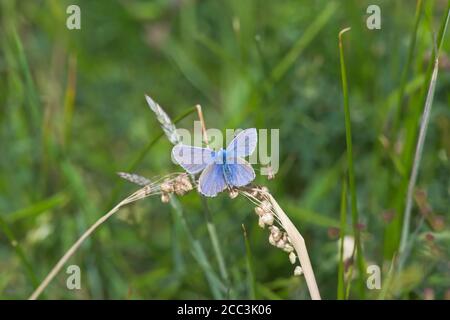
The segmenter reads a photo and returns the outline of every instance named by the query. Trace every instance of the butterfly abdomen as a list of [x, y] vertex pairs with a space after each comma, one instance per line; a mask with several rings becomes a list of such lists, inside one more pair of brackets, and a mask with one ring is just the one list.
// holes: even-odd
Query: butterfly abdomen
[[231, 169], [229, 165], [226, 160], [227, 160], [226, 150], [220, 150], [222, 151], [221, 154], [222, 157], [221, 162], [223, 174], [225, 181], [227, 185], [231, 185]]
[[222, 166], [223, 172], [223, 173], [225, 180], [226, 184], [230, 186], [232, 185], [231, 180], [231, 176], [232, 174], [231, 169], [229, 164], [224, 163]]

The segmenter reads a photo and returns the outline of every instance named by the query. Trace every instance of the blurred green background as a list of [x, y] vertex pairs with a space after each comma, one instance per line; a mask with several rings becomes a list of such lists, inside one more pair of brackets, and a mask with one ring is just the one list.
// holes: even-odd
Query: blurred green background
[[[450, 187], [450, 85], [449, 36], [444, 39], [434, 102], [418, 180], [411, 225], [412, 249], [401, 273], [395, 273], [385, 286], [392, 263], [397, 255], [408, 178], [414, 152], [433, 44], [448, 8], [448, 1], [423, 1], [416, 31], [416, 1], [327, 1], [199, 0], [115, 1], [0, 0], [0, 299], [26, 299], [73, 242], [98, 218], [137, 187], [118, 178], [116, 171], [131, 171], [150, 178], [180, 170], [169, 161], [172, 145], [163, 137], [157, 120], [146, 104], [143, 94], [149, 94], [174, 119], [184, 118], [176, 125], [191, 130], [197, 117], [192, 107], [201, 103], [208, 128], [280, 128], [280, 170], [273, 181], [257, 176], [257, 182], [267, 186], [304, 236], [323, 298], [336, 299], [338, 276], [338, 241], [342, 182], [347, 170], [344, 117], [337, 33], [346, 26], [353, 29], [344, 36], [353, 136], [353, 151], [364, 258], [367, 264], [378, 264], [382, 270], [383, 290], [360, 290], [353, 280], [349, 298], [441, 299], [450, 297], [450, 231], [448, 227]], [[42, 298], [87, 299], [222, 298], [309, 299], [304, 278], [295, 276], [286, 254], [267, 243], [268, 231], [259, 229], [252, 205], [242, 198], [232, 200], [225, 194], [203, 202], [195, 191], [167, 205], [157, 197], [142, 200], [122, 210], [88, 239], [68, 264], [80, 265], [82, 290], [67, 290], [65, 267], [46, 290]], [[66, 29], [66, 7], [76, 3], [81, 9], [81, 30]], [[372, 3], [381, 6], [381, 30], [368, 30], [366, 8]], [[221, 269], [208, 232], [207, 222], [214, 223], [225, 267]], [[242, 225], [247, 229], [249, 252], [246, 248]]]

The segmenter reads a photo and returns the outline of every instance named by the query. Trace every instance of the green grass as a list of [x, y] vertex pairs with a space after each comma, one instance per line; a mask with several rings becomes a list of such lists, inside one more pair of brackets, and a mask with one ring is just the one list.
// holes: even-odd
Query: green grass
[[[403, 298], [422, 299], [426, 288], [433, 288], [436, 298], [443, 299], [449, 287], [447, 265], [450, 256], [448, 190], [450, 172], [449, 43], [444, 30], [449, 1], [391, 1], [289, 0], [282, 3], [267, 1], [177, 1], [170, 5], [164, 1], [27, 1], [7, 0], [0, 2], [0, 260], [0, 299], [26, 298], [68, 248], [95, 221], [121, 199], [133, 191], [134, 186], [121, 180], [115, 172], [128, 170], [153, 179], [181, 169], [170, 162], [171, 147], [143, 97], [147, 93], [163, 107], [179, 128], [193, 129], [196, 103], [201, 104], [208, 127], [221, 129], [250, 127], [280, 129], [280, 170], [273, 181], [257, 175], [257, 183], [266, 185], [303, 235], [323, 299]], [[269, 245], [266, 231], [259, 228], [251, 205], [243, 199], [230, 200], [226, 193], [205, 203], [194, 192], [165, 204], [153, 197], [125, 208], [87, 240], [67, 264], [78, 264], [82, 271], [82, 290], [75, 292], [66, 289], [64, 268], [46, 290], [43, 298], [192, 299], [223, 298], [308, 299], [305, 279], [292, 276], [293, 268], [285, 254]], [[427, 215], [413, 198], [407, 241], [410, 249], [400, 272], [397, 268], [408, 186], [423, 111], [432, 74], [435, 42], [440, 52], [441, 65], [434, 90], [434, 98], [415, 190], [424, 191]], [[344, 235], [356, 237], [358, 243], [355, 267], [345, 271], [338, 242]], [[72, 31], [65, 29], [65, 8], [70, 4], [79, 4], [82, 14], [82, 30]], [[382, 268], [382, 291], [366, 289], [365, 265], [376, 264]], [[366, 7], [375, 3], [381, 7], [382, 30], [366, 29]], [[337, 34], [348, 25], [352, 30], [343, 36], [343, 50], [339, 52]], [[352, 271], [355, 280], [344, 283]], [[357, 222], [366, 226], [360, 231]], [[435, 240], [426, 240], [429, 233]]]
[[347, 221], [347, 183], [345, 179], [342, 184], [341, 208], [340, 213], [340, 238], [339, 236], [340, 241], [339, 256], [338, 272], [337, 299], [340, 300], [344, 300], [345, 296], [345, 262], [343, 257], [344, 249], [344, 240]]
[[351, 111], [350, 113], [347, 77], [347, 73], [345, 64], [344, 51], [342, 37], [345, 32], [350, 31], [348, 27], [339, 32], [339, 48], [341, 71], [342, 85], [344, 104], [345, 125], [346, 131], [346, 140], [348, 169], [348, 180], [350, 195], [351, 211], [353, 231], [355, 240], [355, 249], [353, 256], [356, 259], [359, 273], [358, 277], [359, 289], [359, 294], [361, 298], [365, 298], [365, 283], [364, 279], [365, 271], [364, 254], [362, 250], [359, 224], [360, 225], [357, 203], [356, 185], [355, 178], [355, 171], [353, 161], [354, 154], [353, 153], [352, 140]]

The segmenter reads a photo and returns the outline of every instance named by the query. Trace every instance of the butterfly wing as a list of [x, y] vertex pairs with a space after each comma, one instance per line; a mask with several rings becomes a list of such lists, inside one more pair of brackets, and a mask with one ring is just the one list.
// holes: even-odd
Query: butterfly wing
[[191, 174], [195, 174], [203, 170], [210, 164], [214, 161], [214, 156], [215, 152], [208, 148], [203, 148], [179, 144], [174, 146], [172, 150], [172, 154], [176, 162], [182, 166], [187, 172]]
[[252, 167], [248, 162], [240, 158], [228, 159], [227, 161], [225, 173], [225, 179], [227, 184], [231, 186], [240, 187], [244, 186], [248, 184], [255, 179], [255, 173]]
[[255, 128], [249, 128], [251, 129], [246, 129], [239, 133], [231, 142], [226, 149], [226, 154], [235, 158], [240, 157], [245, 157], [253, 153], [256, 147], [257, 143], [257, 132]]
[[227, 184], [226, 184], [223, 172], [223, 165], [214, 163], [207, 166], [204, 170], [200, 176], [198, 188], [200, 193], [206, 196], [210, 197], [214, 197], [226, 188]]

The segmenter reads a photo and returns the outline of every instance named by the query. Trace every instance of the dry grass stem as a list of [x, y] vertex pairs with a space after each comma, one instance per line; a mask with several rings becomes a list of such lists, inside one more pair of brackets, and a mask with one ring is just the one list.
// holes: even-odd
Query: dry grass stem
[[196, 107], [199, 119], [201, 123], [201, 126], [203, 138], [204, 141], [206, 146], [209, 147], [209, 140], [207, 134], [206, 126], [203, 115], [201, 105], [197, 104]]
[[281, 224], [287, 233], [293, 245], [298, 256], [299, 261], [302, 268], [309, 291], [312, 300], [321, 300], [320, 292], [317, 285], [312, 267], [304, 240], [297, 228], [294, 225], [286, 214], [281, 208], [271, 194], [267, 194], [277, 216], [281, 222]]
[[97, 220], [90, 228], [86, 230], [62, 257], [45, 278], [42, 282], [31, 295], [28, 299], [31, 300], [36, 300], [55, 277], [65, 264], [74, 254], [85, 240], [101, 225], [118, 211], [119, 209], [128, 204], [147, 197], [158, 194], [160, 193], [159, 186], [155, 184], [151, 184], [144, 187], [140, 189], [131, 195], [120, 202], [113, 208], [108, 212]]
[[[269, 229], [271, 233], [269, 237], [269, 242], [273, 245], [289, 253], [289, 260], [293, 265], [296, 260], [294, 249], [298, 257], [298, 260], [301, 266], [297, 266], [294, 270], [294, 275], [299, 275], [304, 274], [306, 282], [312, 300], [321, 300], [320, 293], [316, 281], [305, 243], [303, 238], [298, 230], [274, 198], [264, 186], [258, 188], [244, 188], [239, 192], [256, 205], [255, 211], [260, 218], [259, 224], [263, 229], [265, 225], [269, 225]], [[271, 221], [267, 218], [263, 217], [269, 213], [273, 214], [274, 220]], [[275, 220], [284, 230], [284, 231], [274, 225]]]

